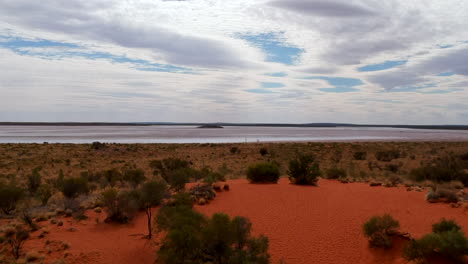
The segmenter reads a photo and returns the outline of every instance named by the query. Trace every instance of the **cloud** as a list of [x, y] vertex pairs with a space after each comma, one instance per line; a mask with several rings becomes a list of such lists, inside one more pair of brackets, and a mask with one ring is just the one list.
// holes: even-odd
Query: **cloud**
[[368, 76], [368, 81], [378, 85], [386, 90], [399, 89], [411, 89], [411, 87], [420, 87], [425, 88], [424, 84], [435, 82], [434, 76], [442, 74], [442, 76], [449, 76], [447, 73], [451, 75], [456, 75], [468, 76], [468, 64], [465, 63], [468, 59], [468, 45], [463, 45], [456, 48], [437, 50], [437, 54], [431, 54], [418, 60], [417, 57], [414, 62], [413, 62], [401, 67], [388, 71]]
[[273, 6], [278, 7], [297, 12], [309, 15], [323, 16], [328, 17], [363, 17], [376, 15], [375, 12], [365, 7], [345, 2], [333, 1], [300, 0], [280, 0], [269, 2]]
[[229, 47], [221, 40], [210, 37], [204, 37], [178, 33], [165, 28], [151, 25], [136, 25], [123, 21], [115, 16], [103, 17], [95, 14], [101, 10], [108, 7], [114, 2], [101, 0], [91, 4], [80, 3], [75, 1], [53, 1], [46, 4], [38, 2], [32, 2], [25, 0], [17, 0], [11, 1], [7, 0], [0, 4], [0, 14], [5, 21], [21, 25], [28, 28], [49, 31], [77, 36], [81, 39], [100, 41], [128, 48], [150, 50], [155, 58], [160, 58], [172, 64], [205, 67], [247, 67], [248, 63], [239, 56], [235, 49]]

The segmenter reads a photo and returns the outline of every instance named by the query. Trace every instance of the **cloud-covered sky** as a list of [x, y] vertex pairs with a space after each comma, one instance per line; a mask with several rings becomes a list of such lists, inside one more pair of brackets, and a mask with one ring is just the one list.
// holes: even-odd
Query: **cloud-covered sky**
[[260, 122], [293, 123], [326, 122], [396, 124], [468, 124], [468, 2], [464, 0], [387, 0], [166, 0], [91, 0], [87, 1], [65, 0], [32, 1], [28, 0], [0, 0], [0, 121], [97, 121], [120, 122], [146, 121], [201, 122]]

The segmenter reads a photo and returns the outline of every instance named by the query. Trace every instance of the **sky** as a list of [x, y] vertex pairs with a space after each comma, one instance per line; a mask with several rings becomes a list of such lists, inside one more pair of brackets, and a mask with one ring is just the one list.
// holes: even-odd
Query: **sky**
[[0, 121], [91, 122], [229, 122], [308, 123], [328, 122], [370, 124], [468, 124], [468, 2], [464, 0], [329, 0], [92, 0], [86, 1], [64, 0], [0, 0]]

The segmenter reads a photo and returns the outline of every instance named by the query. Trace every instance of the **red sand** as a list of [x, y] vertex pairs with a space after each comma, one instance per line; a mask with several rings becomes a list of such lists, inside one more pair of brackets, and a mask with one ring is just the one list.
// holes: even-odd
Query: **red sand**
[[252, 221], [255, 234], [263, 233], [270, 238], [270, 252], [272, 256], [272, 263], [277, 264], [281, 258], [288, 264], [333, 263], [341, 264], [346, 263], [406, 263], [401, 257], [401, 245], [397, 245], [393, 250], [389, 251], [370, 249], [367, 241], [362, 232], [362, 224], [370, 217], [379, 214], [389, 213], [400, 221], [401, 231], [410, 232], [412, 236], [419, 237], [431, 231], [431, 225], [443, 217], [456, 220], [468, 233], [468, 213], [460, 208], [455, 209], [446, 204], [430, 204], [426, 202], [424, 192], [409, 192], [404, 188], [370, 187], [366, 184], [357, 183], [343, 184], [336, 181], [321, 180], [318, 187], [290, 185], [287, 179], [281, 179], [279, 184], [264, 185], [248, 184], [246, 180], [236, 180], [230, 182], [232, 191], [222, 194], [207, 206], [197, 208], [204, 213], [211, 214], [217, 212], [225, 212], [233, 216], [238, 215], [246, 216]]
[[[431, 231], [431, 225], [443, 217], [456, 220], [468, 233], [468, 212], [461, 208], [452, 208], [446, 204], [429, 204], [424, 200], [425, 192], [408, 192], [403, 188], [370, 187], [366, 184], [357, 183], [343, 184], [336, 181], [321, 180], [318, 187], [290, 185], [287, 179], [281, 179], [279, 184], [258, 185], [249, 183], [245, 180], [230, 180], [231, 191], [219, 193], [218, 197], [207, 206], [196, 206], [199, 211], [208, 214], [218, 212], [246, 216], [252, 221], [255, 234], [263, 233], [270, 238], [270, 252], [272, 256], [272, 264], [276, 264], [283, 258], [287, 264], [334, 263], [406, 263], [401, 257], [401, 248], [405, 242], [399, 241], [392, 250], [387, 251], [369, 248], [367, 240], [362, 233], [362, 224], [373, 215], [388, 213], [400, 221], [402, 231], [410, 232], [416, 238]], [[151, 242], [141, 237], [146, 231], [146, 215], [140, 214], [130, 225], [115, 225], [101, 223], [105, 214], [89, 213], [91, 219], [79, 223], [65, 218], [63, 227], [49, 226], [51, 233], [42, 239], [37, 239], [38, 231], [27, 244], [25, 250], [44, 249], [46, 240], [66, 241], [70, 246], [68, 252], [72, 255], [66, 258], [67, 264], [80, 263], [154, 263], [158, 237]], [[48, 257], [46, 263], [63, 255], [62, 251]], [[75, 232], [65, 231], [71, 227], [77, 228]], [[96, 218], [100, 218], [100, 223], [96, 223]]]

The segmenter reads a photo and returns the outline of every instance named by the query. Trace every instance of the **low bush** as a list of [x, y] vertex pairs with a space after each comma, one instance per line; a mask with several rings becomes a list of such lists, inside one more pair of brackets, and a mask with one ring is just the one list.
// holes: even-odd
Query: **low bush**
[[303, 185], [317, 185], [318, 178], [321, 174], [318, 163], [315, 162], [315, 158], [311, 155], [299, 155], [296, 159], [289, 161], [288, 173], [290, 181], [294, 184]]
[[235, 154], [240, 153], [240, 149], [237, 147], [231, 147], [230, 149], [230, 153]]
[[280, 176], [278, 167], [275, 164], [266, 162], [268, 163], [262, 163], [251, 165], [248, 167], [247, 172], [247, 179], [252, 183], [275, 183], [279, 180], [279, 176]]
[[390, 248], [392, 245], [391, 235], [395, 234], [400, 225], [398, 221], [388, 214], [385, 214], [381, 216], [375, 216], [371, 218], [365, 223], [364, 222], [363, 228], [365, 236], [369, 238], [369, 242], [371, 247], [377, 247]]
[[123, 180], [130, 183], [134, 188], [146, 180], [145, 174], [143, 170], [141, 169], [128, 169], [124, 171], [123, 176]]
[[0, 209], [1, 209], [3, 213], [8, 215], [14, 210], [15, 210], [18, 203], [24, 196], [24, 190], [19, 187], [13, 184], [4, 184], [0, 182]]
[[91, 147], [91, 149], [98, 150], [106, 148], [106, 144], [105, 143], [97, 142], [92, 142]]
[[462, 165], [459, 159], [453, 156], [448, 156], [441, 158], [435, 159], [423, 165], [419, 168], [413, 169], [410, 173], [409, 177], [410, 179], [418, 182], [428, 180], [440, 183], [445, 182], [456, 181], [460, 181], [466, 186], [468, 186], [468, 174], [464, 170]]
[[35, 194], [37, 190], [41, 184], [42, 180], [42, 178], [39, 172], [40, 168], [37, 168], [33, 169], [32, 173], [27, 176], [27, 181], [28, 189], [31, 194]]
[[11, 226], [4, 228], [3, 233], [4, 241], [9, 244], [12, 253], [15, 258], [17, 259], [19, 258], [21, 254], [21, 250], [25, 242], [29, 237], [29, 231], [28, 231], [21, 225], [17, 225], [15, 226]]
[[356, 152], [353, 154], [353, 158], [356, 160], [366, 160], [367, 156], [367, 153], [365, 152]]
[[52, 188], [50, 185], [46, 184], [41, 184], [37, 190], [37, 194], [39, 198], [41, 201], [42, 205], [46, 205], [49, 199], [52, 195]]
[[138, 208], [138, 200], [134, 198], [137, 195], [126, 192], [118, 192], [115, 188], [110, 188], [101, 193], [101, 201], [102, 205], [106, 208], [107, 216], [106, 222], [126, 223], [133, 217], [136, 212]]
[[[203, 215], [193, 210], [191, 206], [183, 203], [175, 203], [180, 205], [166, 206], [162, 208], [156, 217], [156, 221], [160, 230], [166, 230], [167, 234], [163, 241], [157, 256], [165, 263], [179, 264], [190, 263], [214, 263], [218, 264], [225, 263], [248, 264], [252, 263], [259, 264], [268, 264], [270, 257], [268, 253], [268, 240], [265, 236], [251, 237], [251, 223], [247, 218], [241, 217], [235, 217], [232, 219], [227, 215], [222, 213], [214, 214], [211, 218], [207, 218]], [[182, 195], [175, 199], [181, 199]]]
[[457, 262], [463, 263], [463, 257], [468, 254], [468, 239], [461, 230], [461, 228], [452, 220], [447, 220], [443, 219], [438, 223], [434, 224], [432, 230], [433, 232], [428, 234], [417, 240], [411, 241], [409, 245], [404, 250], [403, 257], [409, 261], [424, 262], [429, 260], [432, 256], [439, 255], [449, 260]]
[[153, 174], [156, 175], [161, 175], [164, 179], [167, 175], [167, 174], [173, 171], [180, 169], [189, 168], [191, 164], [187, 161], [176, 158], [166, 158], [162, 160], [155, 160], [151, 161], [149, 165], [153, 170]]
[[387, 151], [380, 151], [376, 153], [375, 154], [376, 159], [380, 161], [388, 162], [394, 160], [392, 159], [396, 159], [400, 158], [400, 151], [396, 150], [389, 150]]
[[329, 168], [325, 173], [327, 179], [334, 179], [345, 178], [346, 176], [346, 171], [342, 169], [336, 168]]
[[81, 194], [85, 194], [89, 192], [88, 181], [84, 178], [70, 178], [63, 180], [63, 183], [61, 187], [61, 190], [64, 196], [68, 198], [75, 198], [79, 195]]
[[268, 152], [267, 148], [262, 147], [261, 149], [260, 147], [259, 153], [263, 156], [267, 155], [268, 153]]
[[428, 202], [435, 203], [439, 202], [454, 203], [458, 202], [459, 198], [455, 192], [447, 189], [438, 189], [435, 191], [431, 191], [426, 195], [426, 199]]

